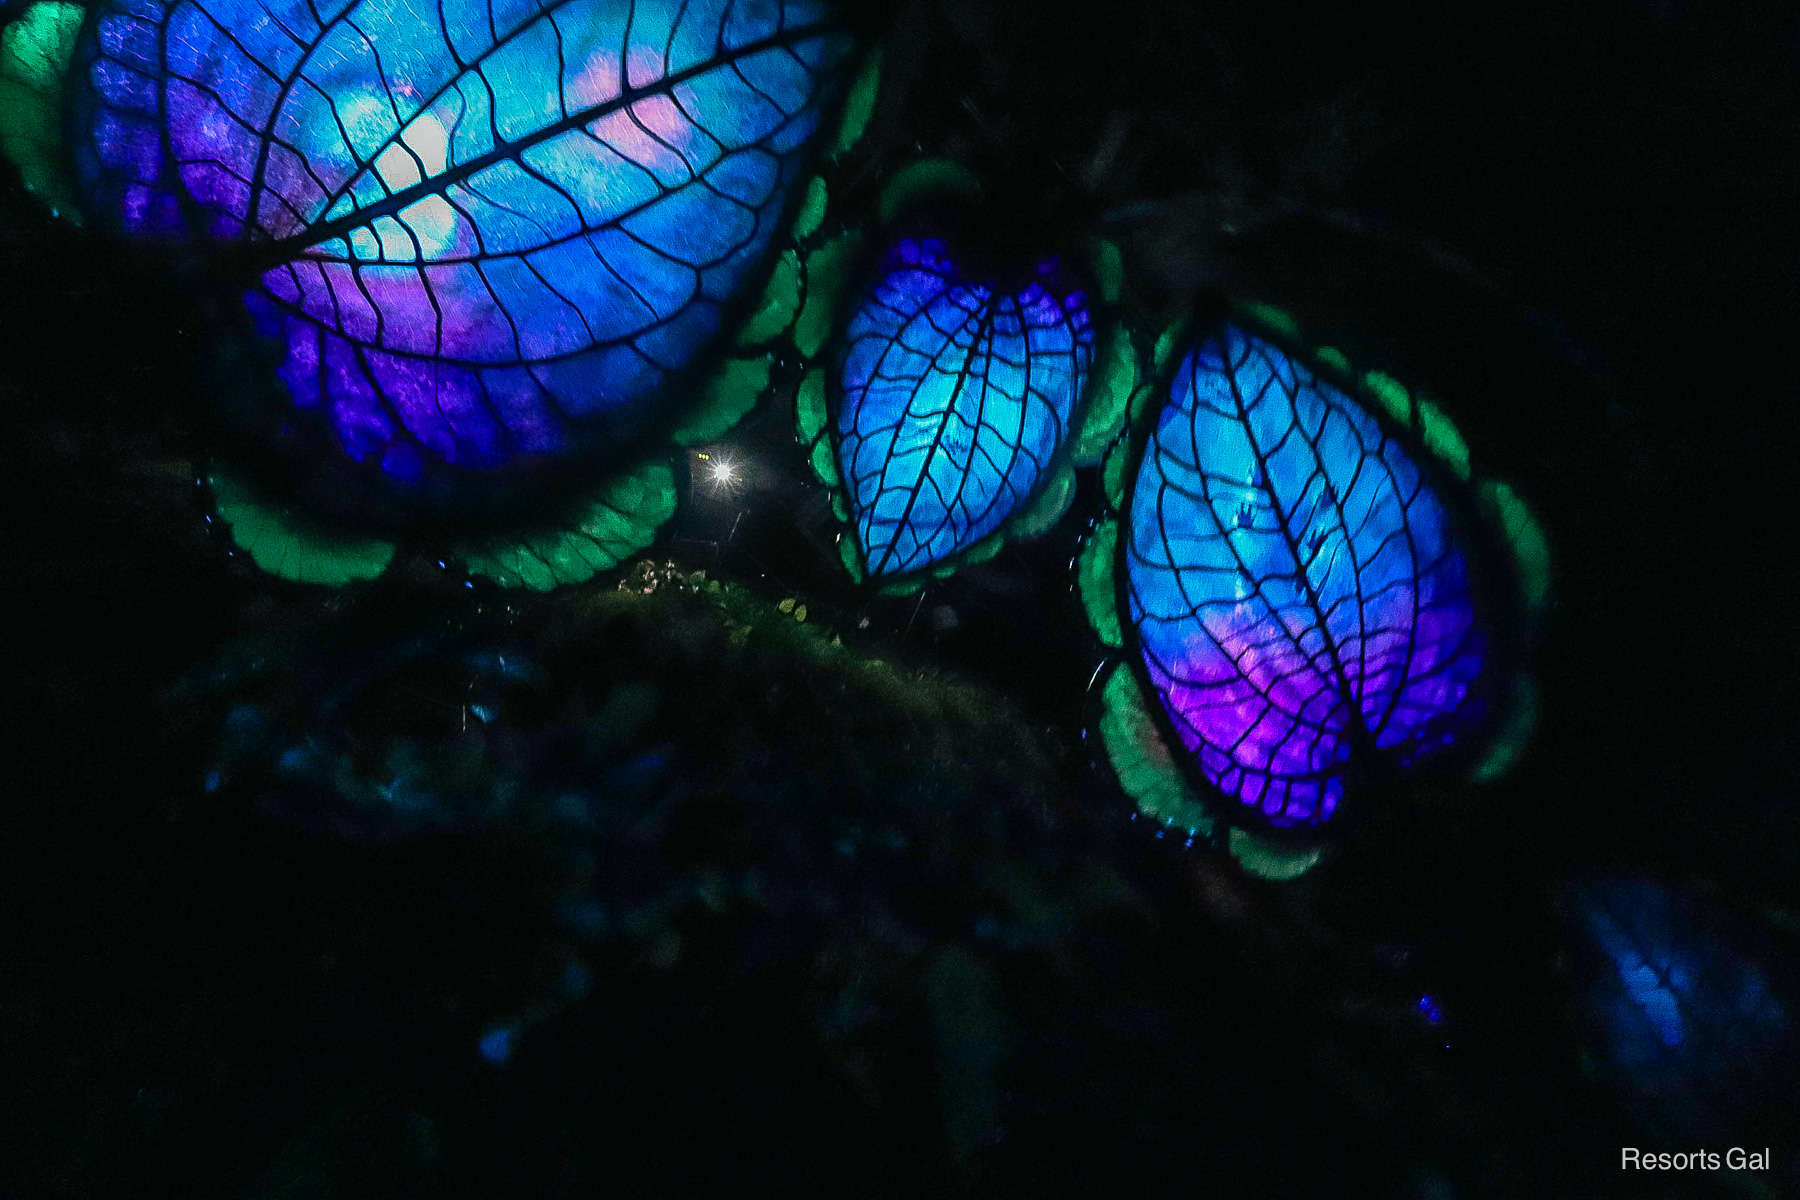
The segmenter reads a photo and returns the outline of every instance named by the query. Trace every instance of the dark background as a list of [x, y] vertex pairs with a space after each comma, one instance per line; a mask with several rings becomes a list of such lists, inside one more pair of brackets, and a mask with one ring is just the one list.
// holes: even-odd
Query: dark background
[[[0, 392], [15, 500], [6, 532], [15, 771], [1, 836], [0, 1197], [680, 1193], [773, 1180], [799, 1190], [1398, 1195], [1780, 1195], [1797, 1189], [1792, 1042], [1692, 1064], [1687, 1083], [1647, 1090], [1609, 1070], [1588, 987], [1603, 972], [1570, 916], [1594, 879], [1655, 879], [1689, 898], [1718, 942], [1757, 959], [1796, 1013], [1796, 595], [1792, 471], [1800, 19], [1787, 4], [1609, 3], [1446, 12], [1434, 18], [1268, 2], [1067, 6], [971, 0], [905, 5], [894, 20], [883, 101], [842, 192], [853, 220], [894, 166], [917, 152], [952, 153], [1001, 186], [1009, 229], [1105, 228], [1125, 247], [1130, 299], [1150, 328], [1208, 288], [1262, 296], [1446, 400], [1485, 471], [1515, 481], [1547, 526], [1558, 599], [1540, 669], [1546, 717], [1530, 757], [1506, 784], [1381, 808], [1328, 865], [1287, 887], [1251, 883], [1212, 855], [1173, 848], [1133, 823], [1081, 736], [1096, 663], [1066, 571], [1092, 496], [1055, 533], [912, 601], [869, 600], [837, 580], [829, 520], [776, 399], [730, 446], [749, 476], [733, 497], [696, 486], [662, 556], [744, 585], [732, 610], [694, 596], [509, 598], [409, 559], [376, 588], [328, 596], [261, 578], [206, 530], [191, 468], [211, 443], [198, 392], [212, 342], [196, 300], [7, 191], [0, 223]], [[418, 667], [479, 644], [539, 661], [546, 678], [510, 710], [533, 777], [585, 794], [598, 815], [582, 837], [518, 814], [394, 839], [320, 816], [330, 798], [279, 796], [253, 771], [204, 792], [226, 710], [248, 696], [298, 729], [350, 690], [353, 745], [410, 732], [395, 695], [456, 694], [467, 675]], [[1779, 1167], [1762, 1179], [1620, 1177], [1617, 1149], [1771, 1144]], [[801, 636], [750, 596], [806, 600], [824, 636]], [[485, 1032], [521, 1028], [507, 1065], [483, 1060]], [[571, 933], [571, 904], [607, 914]]]

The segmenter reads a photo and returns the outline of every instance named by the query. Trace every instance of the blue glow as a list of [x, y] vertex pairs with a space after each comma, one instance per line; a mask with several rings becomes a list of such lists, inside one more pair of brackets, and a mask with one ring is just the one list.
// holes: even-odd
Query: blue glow
[[853, 48], [826, 0], [449, 0], [430, 6], [383, 0], [101, 0], [76, 59], [76, 170], [94, 215], [126, 233], [255, 246], [244, 298], [262, 330], [284, 353], [279, 373], [295, 406], [323, 415], [350, 459], [377, 464], [393, 482], [420, 488], [442, 467], [493, 468], [523, 455], [558, 453], [581, 439], [633, 436], [648, 420], [666, 385], [717, 339], [728, 307], [755, 285]]
[[1710, 1076], [1739, 1063], [1755, 1060], [1780, 1041], [1789, 1027], [1787, 1012], [1756, 965], [1735, 951], [1701, 902], [1684, 900], [1657, 884], [1618, 881], [1590, 888], [1577, 902], [1577, 918], [1608, 966], [1593, 996], [1611, 1061], [1639, 1085], [1657, 1087]]
[[1420, 996], [1416, 1008], [1426, 1020], [1432, 1024], [1442, 1023], [1443, 1014], [1440, 1008], [1430, 995]]
[[840, 468], [850, 494], [853, 522], [870, 576], [899, 575], [938, 563], [995, 531], [1036, 492], [1064, 443], [1091, 367], [1093, 336], [1085, 296], [1057, 286], [1055, 263], [1042, 264], [1034, 279], [1010, 290], [966, 277], [939, 240], [901, 240], [882, 265], [879, 282], [851, 316], [839, 365], [839, 399], [835, 420]]
[[509, 1027], [498, 1027], [483, 1035], [478, 1044], [478, 1052], [485, 1061], [495, 1065], [504, 1065], [510, 1061], [513, 1052], [516, 1035], [516, 1030]]
[[1453, 539], [1449, 517], [1405, 449], [1357, 402], [1272, 346], [1230, 328], [1195, 347], [1178, 368], [1133, 486], [1126, 557], [1130, 612], [1150, 681], [1184, 746], [1217, 789], [1278, 825], [1317, 825], [1329, 820], [1342, 798], [1353, 748], [1378, 751], [1399, 765], [1453, 740], [1460, 726], [1477, 716], [1467, 700], [1484, 658], [1460, 551]]

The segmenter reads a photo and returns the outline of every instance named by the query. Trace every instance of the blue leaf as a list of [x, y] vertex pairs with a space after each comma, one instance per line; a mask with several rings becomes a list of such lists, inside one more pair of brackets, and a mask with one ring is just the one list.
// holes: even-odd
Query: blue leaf
[[1455, 741], [1481, 714], [1475, 684], [1483, 667], [1485, 639], [1477, 625], [1464, 558], [1445, 507], [1406, 450], [1362, 405], [1277, 349], [1231, 328], [1202, 342], [1178, 367], [1132, 486], [1125, 565], [1130, 619], [1150, 684], [1201, 774], [1223, 794], [1278, 826], [1319, 826], [1338, 809], [1349, 775], [1380, 762], [1399, 767]]
[[758, 284], [855, 49], [826, 0], [448, 0], [434, 5], [362, 0], [102, 0], [79, 53], [74, 115], [76, 173], [95, 217], [125, 233], [211, 244], [228, 270], [240, 266], [246, 304], [281, 352], [280, 376], [296, 407], [324, 414], [346, 454], [409, 486], [448, 466], [489, 470], [515, 458], [630, 438], [651, 421], [669, 383], [715, 342]]
[[835, 427], [842, 476], [849, 492], [853, 523], [871, 577], [907, 574], [943, 561], [993, 533], [1050, 480], [1087, 383], [1093, 355], [1093, 330], [1085, 294], [1064, 283], [1055, 261], [1044, 262], [1024, 284], [1008, 286], [965, 276], [939, 240], [903, 239], [889, 252], [874, 288], [850, 317], [839, 365]]
[[1687, 898], [1661, 885], [1642, 881], [1607, 881], [1577, 893], [1573, 909], [1588, 948], [1599, 952], [1588, 998], [1611, 1068], [1633, 1085], [1655, 1091], [1676, 1089], [1765, 1060], [1786, 1035], [1791, 1021], [1770, 981], [1724, 932], [1730, 925], [1723, 913], [1697, 898]]

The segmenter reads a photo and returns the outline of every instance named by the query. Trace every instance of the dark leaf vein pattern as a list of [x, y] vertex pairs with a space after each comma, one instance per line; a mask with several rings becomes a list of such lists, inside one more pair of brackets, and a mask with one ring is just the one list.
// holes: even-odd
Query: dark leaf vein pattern
[[854, 44], [821, 0], [605, 0], [104, 0], [85, 37], [76, 110], [76, 172], [93, 210], [125, 233], [212, 243], [246, 264], [246, 300], [260, 327], [284, 349], [280, 374], [296, 406], [326, 413], [347, 455], [410, 483], [441, 464], [480, 468], [567, 447], [574, 429], [637, 430], [671, 381], [719, 338], [728, 309], [756, 283]]
[[1275, 347], [1230, 328], [1198, 345], [1178, 367], [1132, 486], [1125, 568], [1130, 617], [1149, 682], [1201, 774], [1224, 795], [1280, 826], [1319, 826], [1333, 817], [1355, 765], [1385, 762], [1400, 767], [1456, 741], [1479, 715], [1475, 687], [1485, 659], [1464, 558], [1446, 509], [1408, 452], [1355, 400]]
[[1056, 465], [1093, 365], [1093, 323], [1083, 291], [1060, 285], [1057, 264], [1048, 260], [1022, 285], [1012, 288], [966, 278], [939, 240], [904, 238], [886, 255], [874, 288], [850, 316], [839, 361], [835, 427], [841, 473], [848, 493], [854, 530], [870, 576], [899, 576], [939, 564], [994, 533], [1028, 502]]

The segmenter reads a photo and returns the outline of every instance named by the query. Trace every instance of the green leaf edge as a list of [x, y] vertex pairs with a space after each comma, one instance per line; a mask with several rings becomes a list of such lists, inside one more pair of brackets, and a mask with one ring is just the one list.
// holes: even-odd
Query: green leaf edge
[[795, 242], [801, 242], [813, 236], [823, 225], [829, 206], [829, 187], [824, 177], [814, 176], [809, 182], [802, 202], [790, 231], [790, 237]]
[[823, 370], [815, 368], [804, 375], [795, 392], [796, 428], [800, 441], [809, 444], [815, 442], [824, 433], [827, 419], [825, 400], [826, 377]]
[[60, 123], [64, 89], [85, 12], [84, 6], [65, 0], [43, 0], [27, 5], [0, 26], [0, 154], [18, 170], [23, 188], [41, 201], [53, 216], [79, 226], [84, 222], [75, 199], [75, 190], [61, 159], [64, 137]]
[[266, 574], [298, 583], [332, 587], [371, 580], [385, 572], [396, 552], [396, 543], [382, 539], [358, 536], [334, 528], [289, 507], [271, 502], [255, 487], [226, 466], [210, 469], [205, 476], [215, 516], [226, 526], [235, 544]]
[[1499, 530], [1513, 556], [1526, 611], [1533, 622], [1540, 622], [1549, 606], [1553, 588], [1552, 559], [1548, 541], [1539, 522], [1530, 508], [1509, 484], [1500, 480], [1487, 480], [1480, 485], [1479, 497], [1495, 527]]
[[1123, 292], [1124, 274], [1123, 253], [1115, 241], [1097, 236], [1090, 241], [1088, 254], [1090, 270], [1096, 283], [1099, 296], [1104, 304], [1109, 306], [1118, 304]]
[[729, 358], [716, 370], [703, 387], [701, 398], [669, 438], [677, 446], [688, 447], [724, 436], [752, 411], [769, 385], [774, 365], [768, 355], [747, 355]]
[[1484, 784], [1496, 782], [1511, 771], [1523, 756], [1534, 735], [1541, 711], [1541, 704], [1537, 686], [1529, 675], [1521, 674], [1516, 681], [1503, 716], [1483, 757], [1468, 773], [1473, 782]]
[[861, 140], [874, 113], [879, 97], [883, 66], [883, 54], [879, 47], [870, 52], [850, 88], [841, 109], [838, 129], [834, 139], [831, 157], [838, 158], [850, 152]]
[[1077, 481], [1073, 465], [1066, 462], [1053, 471], [1052, 478], [1044, 484], [1030, 503], [1007, 519], [996, 532], [1012, 540], [1024, 540], [1040, 537], [1056, 526], [1067, 513], [1075, 496]]
[[861, 251], [862, 237], [858, 231], [848, 231], [818, 247], [805, 260], [805, 300], [792, 330], [792, 339], [798, 352], [809, 361], [817, 357], [835, 325], [839, 307], [856, 255]]
[[[1209, 806], [1189, 787], [1156, 723], [1136, 674], [1119, 662], [1103, 685], [1099, 723], [1100, 740], [1118, 783], [1140, 813], [1164, 827], [1194, 837], [1211, 837], [1219, 821]], [[1275, 883], [1297, 879], [1322, 862], [1326, 851], [1323, 845], [1287, 848], [1242, 827], [1229, 826], [1226, 838], [1226, 850], [1246, 873]]]
[[979, 178], [952, 159], [938, 157], [923, 159], [909, 164], [896, 173], [883, 190], [878, 202], [878, 213], [881, 224], [891, 224], [898, 216], [929, 198], [938, 197], [974, 198], [983, 191]]
[[765, 345], [786, 334], [797, 320], [805, 295], [804, 269], [798, 251], [787, 248], [778, 255], [769, 279], [757, 304], [738, 332], [735, 343], [742, 347]]
[[1112, 649], [1123, 648], [1123, 631], [1119, 616], [1116, 568], [1117, 542], [1121, 526], [1119, 520], [1109, 517], [1098, 522], [1085, 540], [1077, 560], [1077, 585], [1084, 610], [1091, 628], [1103, 644]]
[[1131, 397], [1138, 385], [1140, 377], [1136, 347], [1128, 329], [1121, 323], [1113, 326], [1090, 385], [1083, 418], [1070, 445], [1069, 457], [1076, 466], [1091, 467], [1100, 465], [1107, 451], [1127, 423]]
[[1114, 512], [1122, 512], [1124, 507], [1126, 484], [1126, 468], [1132, 455], [1131, 438], [1121, 438], [1115, 442], [1103, 461], [1101, 469], [1102, 487], [1107, 503]]
[[677, 507], [676, 473], [668, 461], [656, 457], [612, 478], [584, 499], [570, 518], [543, 529], [511, 536], [498, 536], [461, 541], [452, 549], [471, 575], [487, 579], [503, 588], [548, 592], [560, 586], [585, 583], [599, 573], [615, 568], [652, 544]]
[[1142, 814], [1165, 826], [1197, 837], [1210, 836], [1215, 826], [1215, 817], [1208, 805], [1192, 791], [1179, 771], [1156, 725], [1138, 679], [1122, 662], [1114, 668], [1103, 686], [1099, 727], [1101, 740], [1120, 786]]

